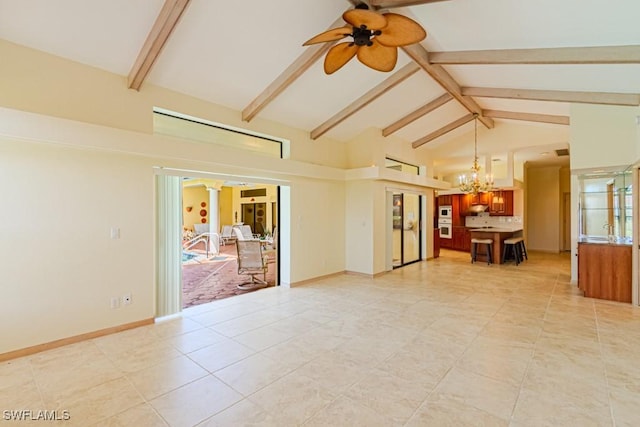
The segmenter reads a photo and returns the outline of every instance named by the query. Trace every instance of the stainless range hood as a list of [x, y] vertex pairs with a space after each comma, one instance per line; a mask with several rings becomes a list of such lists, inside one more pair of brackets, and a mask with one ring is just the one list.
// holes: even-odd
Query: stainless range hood
[[476, 214], [478, 213], [485, 212], [488, 208], [489, 206], [487, 205], [478, 204], [470, 206], [467, 212]]

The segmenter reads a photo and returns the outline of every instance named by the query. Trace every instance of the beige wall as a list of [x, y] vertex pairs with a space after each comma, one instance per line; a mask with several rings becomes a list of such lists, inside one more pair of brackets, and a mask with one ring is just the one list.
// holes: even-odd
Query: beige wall
[[[226, 164], [203, 161], [207, 157], [198, 151], [191, 154], [189, 144], [128, 132], [9, 110], [0, 109], [0, 123], [12, 125], [3, 126], [2, 133], [14, 133], [15, 137], [1, 136], [0, 187], [4, 202], [15, 209], [2, 209], [0, 231], [0, 256], [12, 262], [2, 264], [1, 282], [15, 284], [4, 300], [11, 309], [0, 312], [0, 324], [10, 326], [3, 332], [0, 353], [139, 320], [154, 317], [154, 165], [192, 171], [247, 175], [256, 171], [245, 166], [265, 162], [242, 153], [235, 155], [221, 153]], [[286, 284], [345, 270], [345, 244], [344, 237], [345, 209], [344, 176], [339, 170], [319, 169], [317, 178], [295, 176], [299, 165], [288, 162], [259, 173], [267, 180], [279, 180], [283, 186], [291, 186], [292, 231], [285, 242], [290, 256], [281, 263]], [[155, 147], [156, 155], [128, 154], [110, 150], [119, 146], [144, 147], [148, 141], [150, 147]], [[110, 309], [110, 298], [133, 294], [133, 304], [117, 309]], [[197, 160], [186, 160], [171, 156], [180, 146]], [[121, 238], [113, 241], [109, 236], [112, 227], [120, 228]]]
[[[241, 122], [239, 112], [146, 84], [140, 92], [126, 90], [126, 78], [0, 41], [0, 57], [7, 58], [0, 70], [0, 192], [3, 205], [13, 208], [0, 210], [0, 256], [7, 261], [0, 266], [0, 282], [12, 285], [2, 298], [6, 308], [0, 314], [2, 328], [1, 353], [153, 317], [154, 309], [154, 167], [176, 169], [175, 174], [185, 176], [214, 173], [232, 178], [251, 176], [260, 181], [291, 187], [291, 232], [283, 237], [287, 259], [281, 263], [285, 285], [345, 270], [345, 180], [346, 153], [344, 145], [326, 138], [312, 142], [306, 132], [258, 119], [249, 124]], [[152, 134], [152, 106], [158, 106], [291, 140], [291, 160], [267, 159], [260, 156]], [[111, 310], [110, 297], [118, 297], [131, 292], [133, 304]], [[119, 228], [121, 239], [110, 239], [111, 227]]]
[[[200, 214], [201, 209], [205, 209], [207, 213], [204, 218], [209, 221], [210, 208], [209, 203], [209, 193], [205, 187], [200, 185], [199, 186], [189, 187], [184, 187], [183, 192], [183, 225], [189, 230], [194, 231], [193, 224], [200, 224], [202, 216]], [[202, 202], [206, 202], [206, 207], [201, 207]], [[190, 212], [185, 209], [189, 207], [193, 208]]]
[[560, 209], [561, 205], [560, 182], [560, 167], [556, 166], [548, 167], [530, 167], [526, 169], [526, 203], [527, 213], [526, 217], [527, 239], [527, 249], [549, 252], [557, 252], [561, 251], [560, 229], [561, 213]]
[[637, 143], [638, 139], [638, 129], [637, 118], [640, 114], [640, 107], [632, 107], [608, 106], [584, 104], [572, 104], [571, 109], [571, 170], [627, 166], [633, 164], [640, 158], [640, 148]]
[[234, 223], [233, 214], [233, 209], [229, 207], [233, 206], [233, 189], [230, 187], [222, 187], [220, 191], [219, 199], [220, 211], [220, 223], [221, 227], [224, 225], [229, 225]]
[[[373, 235], [374, 231], [373, 216], [374, 207], [373, 192], [374, 182], [361, 180], [347, 182], [346, 187], [346, 210], [353, 213], [346, 220], [345, 228], [346, 246], [346, 260], [345, 264], [348, 271], [369, 274], [373, 274], [374, 270], [373, 263]], [[386, 230], [382, 228], [379, 230]]]
[[225, 124], [291, 140], [291, 159], [311, 163], [343, 168], [348, 166], [344, 144], [324, 137], [319, 141], [311, 140], [307, 131], [283, 126], [277, 123], [258, 118], [248, 123], [241, 120], [241, 114], [237, 111], [145, 83], [139, 92], [126, 89], [126, 76], [120, 76], [5, 41], [0, 39], [0, 58], [7, 58], [0, 69], [0, 81], [1, 105], [5, 107], [150, 134], [153, 132], [153, 107], [159, 107]]
[[[0, 210], [0, 266], [0, 279], [3, 291], [3, 308], [0, 313], [0, 353], [154, 316], [153, 175], [149, 160], [122, 154], [90, 151], [2, 138], [0, 144], [0, 191], [4, 208]], [[127, 293], [132, 293], [133, 303], [125, 308], [110, 309], [110, 297], [120, 297]], [[111, 227], [120, 229], [120, 239], [110, 239]]]

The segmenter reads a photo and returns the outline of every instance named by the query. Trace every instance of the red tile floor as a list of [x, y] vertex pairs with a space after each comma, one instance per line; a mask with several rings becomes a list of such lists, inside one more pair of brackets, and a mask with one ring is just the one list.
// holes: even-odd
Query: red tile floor
[[[242, 284], [250, 281], [250, 275], [237, 275], [237, 252], [235, 244], [220, 245], [220, 253], [209, 260], [187, 264], [183, 264], [182, 272], [183, 282], [183, 308], [189, 307], [254, 291], [260, 289], [248, 290], [241, 290], [237, 288], [237, 284]], [[276, 271], [275, 254], [270, 254], [271, 258], [266, 276], [269, 286], [275, 286]], [[203, 252], [196, 247], [192, 252]]]

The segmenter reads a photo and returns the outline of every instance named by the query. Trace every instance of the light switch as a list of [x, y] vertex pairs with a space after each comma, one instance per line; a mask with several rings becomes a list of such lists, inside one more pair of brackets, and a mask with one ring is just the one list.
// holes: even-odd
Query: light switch
[[111, 239], [119, 239], [120, 237], [120, 229], [117, 227], [111, 227], [110, 234]]

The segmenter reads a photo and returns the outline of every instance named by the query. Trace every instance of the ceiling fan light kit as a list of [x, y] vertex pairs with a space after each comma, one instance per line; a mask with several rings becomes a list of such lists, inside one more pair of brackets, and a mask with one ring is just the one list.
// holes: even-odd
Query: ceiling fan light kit
[[343, 67], [350, 60], [356, 55], [361, 63], [377, 71], [388, 72], [394, 69], [397, 62], [397, 47], [416, 43], [426, 38], [426, 31], [415, 21], [402, 15], [391, 13], [382, 14], [369, 10], [367, 4], [360, 4], [354, 9], [346, 11], [342, 17], [350, 25], [343, 27], [329, 30], [319, 34], [303, 44], [305, 46], [326, 42], [333, 42], [350, 36], [352, 41], [339, 43], [332, 47], [325, 57], [324, 68], [325, 74], [331, 74]]

